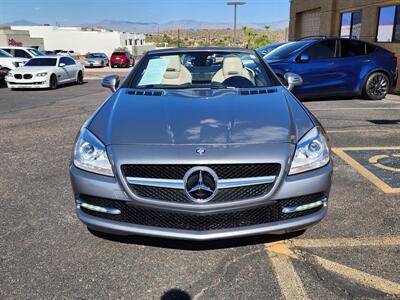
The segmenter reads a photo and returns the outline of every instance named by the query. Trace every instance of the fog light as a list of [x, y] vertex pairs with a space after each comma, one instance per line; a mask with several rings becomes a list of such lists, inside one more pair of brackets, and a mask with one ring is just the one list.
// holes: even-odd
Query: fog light
[[286, 213], [285, 214], [303, 211], [315, 208], [321, 206], [326, 206], [327, 204], [327, 198], [320, 200], [307, 204], [296, 206], [290, 207], [286, 207], [282, 209], [282, 213]]
[[114, 208], [110, 208], [93, 205], [88, 203], [77, 200], [77, 208], [81, 208], [80, 207], [90, 210], [103, 213], [111, 214], [118, 215], [116, 214], [121, 214], [121, 211], [118, 209]]

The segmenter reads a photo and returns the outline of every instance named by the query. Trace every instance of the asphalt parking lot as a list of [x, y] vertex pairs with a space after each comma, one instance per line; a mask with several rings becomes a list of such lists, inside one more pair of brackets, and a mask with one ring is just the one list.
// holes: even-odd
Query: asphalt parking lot
[[318, 225], [297, 236], [261, 236], [243, 239], [208, 242], [187, 242], [138, 237], [122, 238], [94, 235], [76, 219], [68, 172], [68, 167], [74, 138], [83, 122], [111, 92], [100, 87], [100, 80], [89, 80], [81, 86], [66, 86], [54, 91], [12, 91], [0, 88], [1, 167], [0, 172], [1, 209], [0, 214], [0, 299], [88, 298], [165, 299], [230, 299], [398, 299], [400, 295], [400, 185], [400, 96], [392, 96], [377, 102], [352, 99], [309, 101], [304, 103], [321, 121], [328, 133], [333, 148], [334, 174], [328, 216]]

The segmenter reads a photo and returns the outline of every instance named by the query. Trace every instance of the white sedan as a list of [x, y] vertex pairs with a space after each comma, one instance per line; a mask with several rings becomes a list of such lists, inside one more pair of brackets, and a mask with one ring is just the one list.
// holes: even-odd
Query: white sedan
[[7, 86], [12, 89], [25, 88], [45, 88], [56, 89], [60, 84], [73, 83], [82, 84], [84, 75], [83, 66], [78, 62], [69, 57], [49, 56], [41, 56], [30, 60], [22, 67], [16, 69], [9, 72], [6, 77]]

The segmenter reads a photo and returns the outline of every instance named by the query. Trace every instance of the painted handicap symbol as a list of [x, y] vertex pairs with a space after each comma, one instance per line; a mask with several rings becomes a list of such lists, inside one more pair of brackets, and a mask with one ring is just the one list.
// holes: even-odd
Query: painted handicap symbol
[[[369, 159], [369, 163], [378, 168], [389, 171], [393, 172], [400, 173], [400, 168], [393, 167], [386, 164], [385, 164], [389, 158], [389, 160], [393, 160], [392, 159], [399, 162], [395, 165], [400, 165], [400, 154], [396, 154], [391, 154], [390, 155], [386, 154], [375, 155]], [[384, 163], [383, 160], [386, 160]]]

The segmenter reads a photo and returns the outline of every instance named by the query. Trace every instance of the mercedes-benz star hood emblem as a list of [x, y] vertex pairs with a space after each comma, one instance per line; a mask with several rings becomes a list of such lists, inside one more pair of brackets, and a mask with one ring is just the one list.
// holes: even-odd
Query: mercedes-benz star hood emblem
[[216, 174], [212, 169], [205, 167], [196, 167], [189, 170], [186, 174], [184, 179], [185, 185], [185, 191], [188, 196], [193, 202], [200, 203], [205, 203], [211, 200], [215, 195], [217, 191], [217, 186], [218, 178]]

